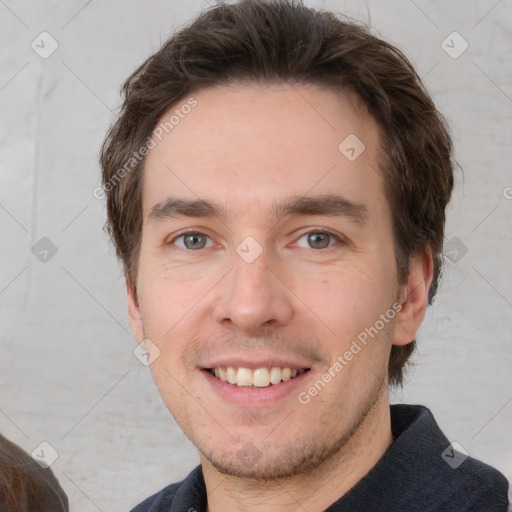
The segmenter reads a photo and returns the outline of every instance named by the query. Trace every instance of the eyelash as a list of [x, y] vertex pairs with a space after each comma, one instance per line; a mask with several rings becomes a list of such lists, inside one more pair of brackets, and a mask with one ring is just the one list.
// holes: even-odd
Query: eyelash
[[[340, 236], [330, 231], [323, 228], [316, 228], [301, 234], [297, 240], [299, 240], [303, 237], [312, 233], [319, 234], [326, 234], [333, 238], [340, 244], [343, 244], [347, 242]], [[175, 241], [179, 239], [188, 235], [203, 235], [210, 238], [207, 234], [200, 231], [194, 230], [187, 230], [177, 235], [173, 239], [166, 243], [166, 245], [173, 245]], [[315, 249], [318, 252], [327, 252], [337, 246], [334, 244], [322, 249]], [[194, 252], [194, 250], [188, 249], [183, 249], [190, 252]]]

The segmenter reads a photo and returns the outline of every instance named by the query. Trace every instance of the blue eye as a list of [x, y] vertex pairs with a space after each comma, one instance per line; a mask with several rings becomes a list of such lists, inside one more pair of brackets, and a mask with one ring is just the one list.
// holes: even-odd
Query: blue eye
[[[306, 243], [309, 245], [304, 248], [325, 249], [333, 245], [336, 241], [341, 241], [338, 237], [328, 232], [316, 231], [312, 231], [305, 234], [300, 237], [299, 241], [306, 237], [307, 237]], [[303, 245], [300, 247], [304, 247]]]
[[[180, 235], [173, 239], [172, 243], [183, 249], [193, 250], [206, 248], [212, 246], [212, 243], [208, 236], [202, 233], [198, 232], [187, 232]], [[182, 244], [177, 243], [178, 240], [182, 240]], [[209, 240], [210, 244], [211, 245], [207, 245]]]
[[[303, 235], [298, 239], [297, 243], [300, 247], [319, 250], [323, 249], [327, 249], [338, 242], [342, 241], [339, 237], [329, 232], [317, 230], [319, 231], [311, 231]], [[208, 248], [213, 246], [213, 242], [206, 234], [195, 231], [189, 231], [176, 236], [170, 243], [175, 245], [180, 248], [193, 251]], [[302, 243], [298, 243], [302, 240], [306, 241]]]

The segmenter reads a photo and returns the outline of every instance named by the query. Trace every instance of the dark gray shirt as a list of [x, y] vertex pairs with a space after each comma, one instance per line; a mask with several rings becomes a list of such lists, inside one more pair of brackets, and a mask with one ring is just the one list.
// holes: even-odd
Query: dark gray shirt
[[[417, 405], [391, 405], [391, 419], [394, 441], [380, 460], [353, 488], [328, 508], [327, 512], [388, 512], [392, 511], [407, 512], [506, 512], [508, 508], [508, 482], [499, 471], [458, 451], [443, 434], [430, 411], [425, 407]], [[206, 510], [207, 496], [201, 466], [197, 466], [182, 482], [170, 485], [134, 508], [131, 512], [188, 512], [192, 510], [202, 512]]]

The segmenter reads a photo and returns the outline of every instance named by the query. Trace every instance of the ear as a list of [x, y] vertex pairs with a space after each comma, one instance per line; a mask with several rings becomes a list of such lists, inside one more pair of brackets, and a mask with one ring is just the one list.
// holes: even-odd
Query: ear
[[126, 280], [126, 284], [128, 304], [128, 309], [129, 321], [131, 329], [138, 344], [144, 340], [144, 334], [142, 318], [136, 292], [129, 282], [130, 281]]
[[399, 301], [401, 305], [401, 310], [397, 313], [393, 340], [393, 345], [405, 345], [413, 341], [424, 318], [428, 302], [428, 293], [433, 277], [433, 262], [431, 250], [428, 248], [422, 253], [411, 258], [409, 264], [409, 275], [407, 281], [401, 288]]

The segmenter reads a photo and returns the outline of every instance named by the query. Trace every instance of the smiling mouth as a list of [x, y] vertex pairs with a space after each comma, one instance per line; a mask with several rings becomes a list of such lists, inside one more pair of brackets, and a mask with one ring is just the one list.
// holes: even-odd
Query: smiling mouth
[[225, 383], [240, 387], [264, 388], [277, 385], [282, 382], [294, 379], [308, 371], [310, 368], [302, 369], [296, 369], [275, 367], [269, 368], [262, 367], [252, 370], [248, 368], [240, 367], [228, 367], [224, 367], [208, 368], [204, 370]]

